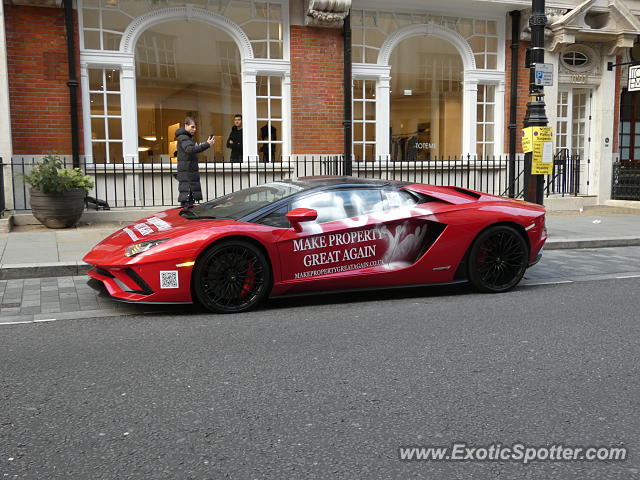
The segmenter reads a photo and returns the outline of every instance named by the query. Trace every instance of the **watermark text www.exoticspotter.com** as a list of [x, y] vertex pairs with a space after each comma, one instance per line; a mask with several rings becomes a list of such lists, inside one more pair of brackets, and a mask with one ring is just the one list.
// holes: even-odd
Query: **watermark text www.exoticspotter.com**
[[594, 461], [623, 461], [627, 459], [627, 448], [623, 446], [568, 446], [560, 444], [544, 445], [529, 445], [518, 443], [507, 445], [496, 443], [484, 446], [475, 446], [464, 443], [454, 443], [446, 446], [408, 446], [399, 448], [399, 458], [403, 461], [510, 461], [525, 464], [533, 462]]

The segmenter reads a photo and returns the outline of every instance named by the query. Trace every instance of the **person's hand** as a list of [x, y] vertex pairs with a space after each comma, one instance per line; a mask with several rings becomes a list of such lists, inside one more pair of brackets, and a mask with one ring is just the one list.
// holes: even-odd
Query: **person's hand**
[[212, 147], [215, 142], [215, 138], [214, 136], [210, 136], [207, 140], [207, 143]]

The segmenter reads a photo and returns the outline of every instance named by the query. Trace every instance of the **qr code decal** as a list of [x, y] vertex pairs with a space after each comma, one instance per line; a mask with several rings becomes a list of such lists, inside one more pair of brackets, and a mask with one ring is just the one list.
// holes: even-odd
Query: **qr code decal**
[[178, 271], [160, 271], [160, 289], [172, 289], [179, 288], [178, 279]]

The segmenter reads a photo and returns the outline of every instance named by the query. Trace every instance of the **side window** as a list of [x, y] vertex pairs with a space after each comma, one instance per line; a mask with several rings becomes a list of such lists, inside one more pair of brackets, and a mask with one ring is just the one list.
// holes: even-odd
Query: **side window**
[[309, 208], [317, 211], [318, 215], [315, 223], [324, 223], [342, 219], [348, 218], [344, 205], [343, 199], [337, 195], [335, 191], [324, 191], [304, 197], [293, 202], [290, 209], [303, 208]]
[[290, 224], [285, 215], [290, 210], [289, 205], [284, 205], [278, 209], [268, 214], [257, 221], [256, 223], [269, 226], [280, 228], [289, 228]]
[[335, 190], [320, 192], [301, 199], [293, 203], [291, 208], [310, 208], [318, 211], [318, 217], [315, 223], [324, 223], [368, 214], [383, 209], [382, 195], [380, 189], [350, 189], [348, 190]]
[[419, 200], [409, 193], [403, 190], [386, 190], [383, 192], [385, 199], [385, 205], [384, 209], [387, 210], [409, 206], [417, 204]]

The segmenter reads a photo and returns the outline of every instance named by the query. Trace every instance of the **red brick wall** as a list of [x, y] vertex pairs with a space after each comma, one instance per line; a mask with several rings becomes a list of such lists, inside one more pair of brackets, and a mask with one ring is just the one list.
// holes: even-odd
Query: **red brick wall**
[[[521, 136], [521, 130], [523, 127], [526, 110], [526, 105], [528, 101], [529, 77], [529, 69], [524, 68], [525, 54], [526, 48], [530, 46], [530, 42], [526, 42], [520, 41], [519, 54], [517, 111], [516, 132], [517, 132], [516, 153], [522, 153]], [[506, 42], [506, 68], [505, 111], [505, 135], [504, 152], [509, 153], [509, 125], [511, 98], [510, 99], [511, 83], [511, 40]], [[547, 105], [547, 110], [549, 109], [549, 105]]]
[[[53, 151], [63, 154], [71, 154], [71, 126], [69, 100], [67, 51], [64, 9], [5, 5], [7, 53], [11, 123], [14, 154], [45, 154]], [[79, 53], [77, 31], [77, 19], [74, 19], [76, 34], [77, 79], [79, 79]], [[78, 88], [78, 124], [82, 126], [82, 114], [80, 96], [80, 88]], [[82, 132], [80, 127], [80, 151], [82, 155]]]
[[342, 29], [316, 28], [292, 25], [291, 29], [292, 137], [292, 154], [340, 154], [344, 152], [343, 121], [344, 103], [343, 94], [343, 44]]

